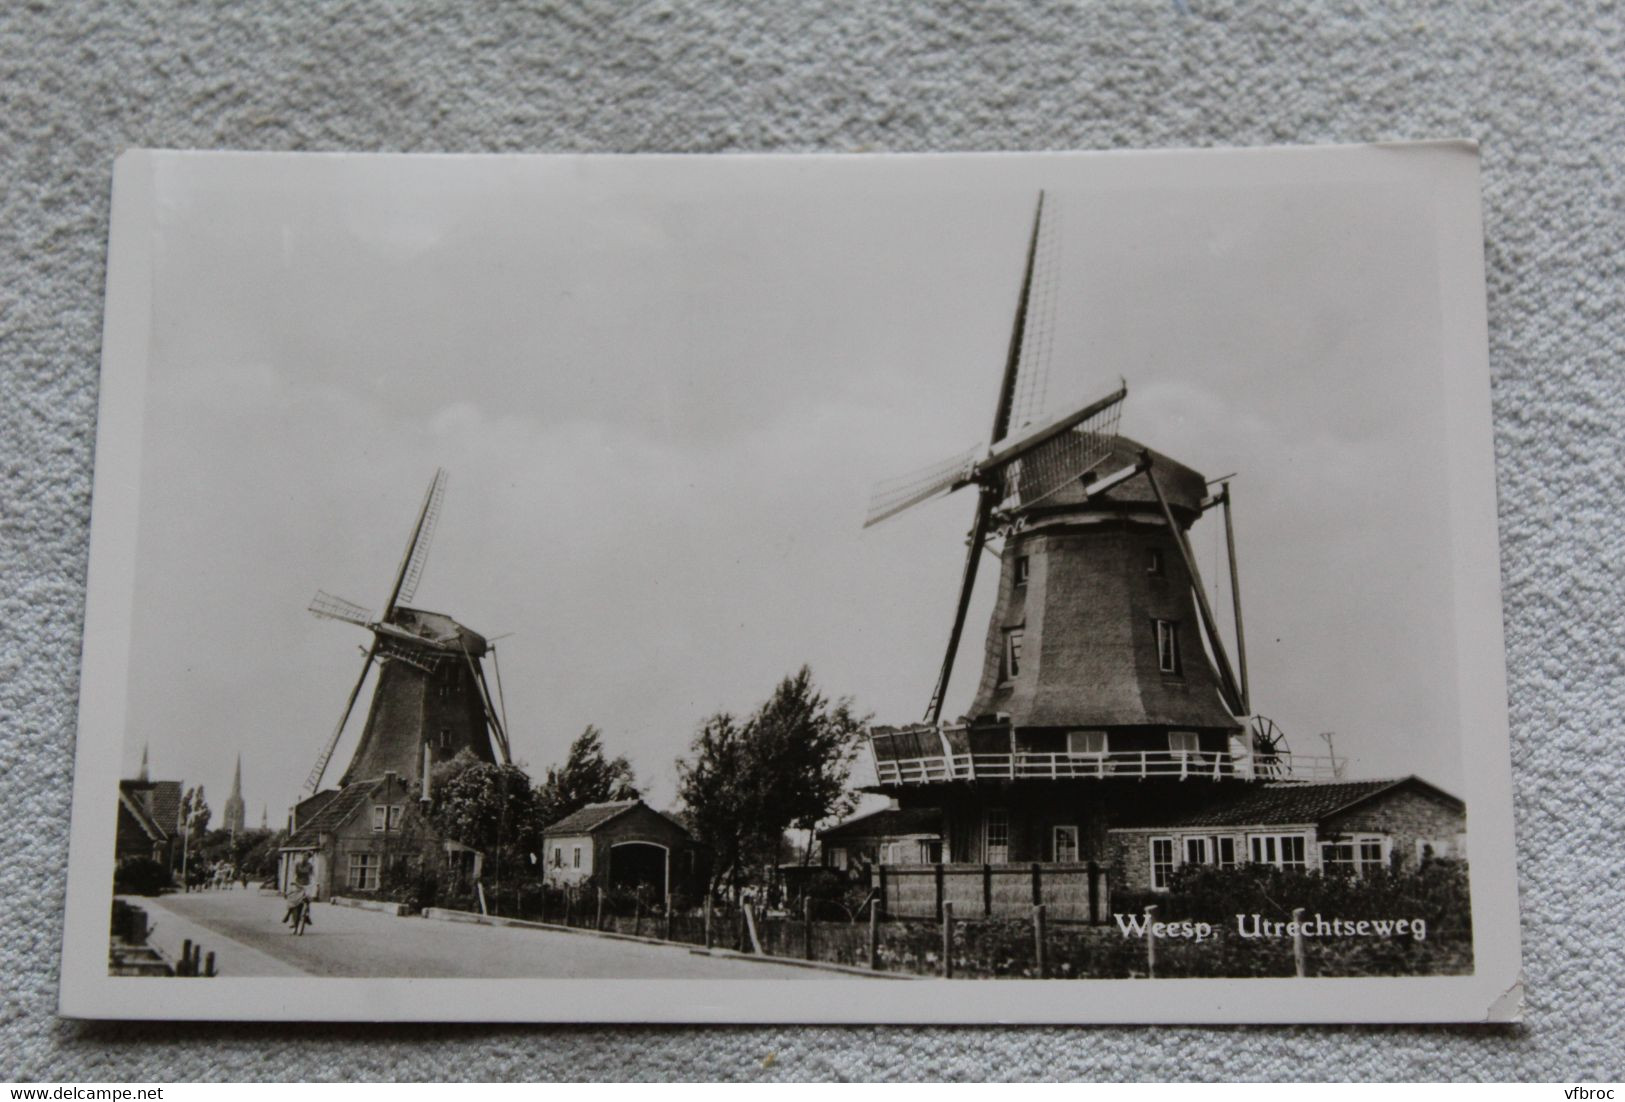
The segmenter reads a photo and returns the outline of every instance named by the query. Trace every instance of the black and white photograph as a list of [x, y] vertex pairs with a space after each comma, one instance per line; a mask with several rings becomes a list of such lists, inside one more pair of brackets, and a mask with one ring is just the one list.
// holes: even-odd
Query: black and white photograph
[[1085, 154], [674, 156], [452, 156], [127, 152], [116, 168], [61, 997], [63, 1013], [89, 1018], [941, 1022], [1388, 1022], [1516, 1020], [1520, 971], [1477, 151], [1465, 141], [1312, 148]]

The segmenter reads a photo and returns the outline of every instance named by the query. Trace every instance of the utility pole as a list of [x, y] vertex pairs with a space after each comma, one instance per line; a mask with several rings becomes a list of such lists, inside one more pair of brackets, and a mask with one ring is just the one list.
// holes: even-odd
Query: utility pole
[[1337, 757], [1335, 752], [1334, 739], [1335, 731], [1320, 732], [1319, 737], [1327, 745], [1334, 780], [1343, 780], [1344, 767]]

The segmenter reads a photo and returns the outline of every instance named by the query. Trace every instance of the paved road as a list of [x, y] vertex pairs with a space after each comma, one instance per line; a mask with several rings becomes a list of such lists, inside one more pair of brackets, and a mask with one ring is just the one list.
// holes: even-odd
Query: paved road
[[279, 922], [284, 909], [279, 896], [255, 891], [221, 891], [165, 896], [157, 900], [140, 900], [157, 924], [169, 916], [202, 931], [193, 939], [215, 953], [223, 975], [288, 975], [288, 966], [310, 975], [356, 977], [544, 978], [863, 979], [861, 975], [735, 958], [700, 955], [679, 946], [654, 945], [577, 933], [510, 927], [494, 927], [388, 915], [354, 908], [316, 904], [312, 924], [302, 936], [295, 937]]

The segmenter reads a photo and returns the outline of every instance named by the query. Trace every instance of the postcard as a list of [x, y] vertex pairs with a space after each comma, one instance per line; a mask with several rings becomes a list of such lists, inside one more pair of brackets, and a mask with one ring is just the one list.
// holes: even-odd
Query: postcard
[[1515, 1020], [1521, 997], [1477, 151], [1466, 141], [1323, 148], [985, 155], [437, 156], [130, 151], [116, 163], [60, 1011], [90, 1018], [735, 1022], [1378, 1022]]

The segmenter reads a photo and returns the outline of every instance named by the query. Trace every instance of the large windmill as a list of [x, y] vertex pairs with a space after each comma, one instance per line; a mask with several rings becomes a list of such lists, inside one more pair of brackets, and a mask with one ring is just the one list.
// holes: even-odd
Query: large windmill
[[438, 469], [426, 494], [382, 612], [374, 617], [361, 605], [319, 591], [308, 609], [317, 615], [363, 627], [373, 638], [338, 722], [313, 765], [304, 787], [316, 793], [371, 668], [380, 665], [371, 705], [358, 745], [340, 782], [341, 787], [393, 774], [426, 793], [432, 765], [466, 749], [484, 761], [509, 761], [509, 747], [504, 724], [485, 677], [483, 659], [494, 650], [487, 639], [444, 614], [408, 607], [415, 595], [444, 498], [446, 474]]
[[[926, 727], [877, 730], [871, 741], [882, 786], [994, 776], [1010, 779], [1090, 775], [1185, 776], [1193, 768], [1217, 777], [1236, 776], [1229, 741], [1250, 728], [1252, 757], [1263, 774], [1285, 772], [1284, 744], [1273, 724], [1252, 724], [1232, 538], [1228, 539], [1240, 674], [1233, 670], [1185, 533], [1208, 508], [1223, 504], [1227, 538], [1231, 535], [1228, 482], [1213, 490], [1196, 471], [1117, 434], [1126, 383], [1103, 397], [1039, 420], [1029, 417], [1053, 341], [1046, 310], [1054, 301], [1057, 237], [1045, 232], [1044, 198], [1040, 194], [989, 441], [948, 461], [877, 485], [864, 525], [874, 524], [934, 497], [975, 486], [977, 501], [945, 655], [925, 716]], [[943, 727], [942, 713], [979, 567], [991, 540], [1001, 540], [999, 591], [988, 631], [982, 677], [963, 722]]]

